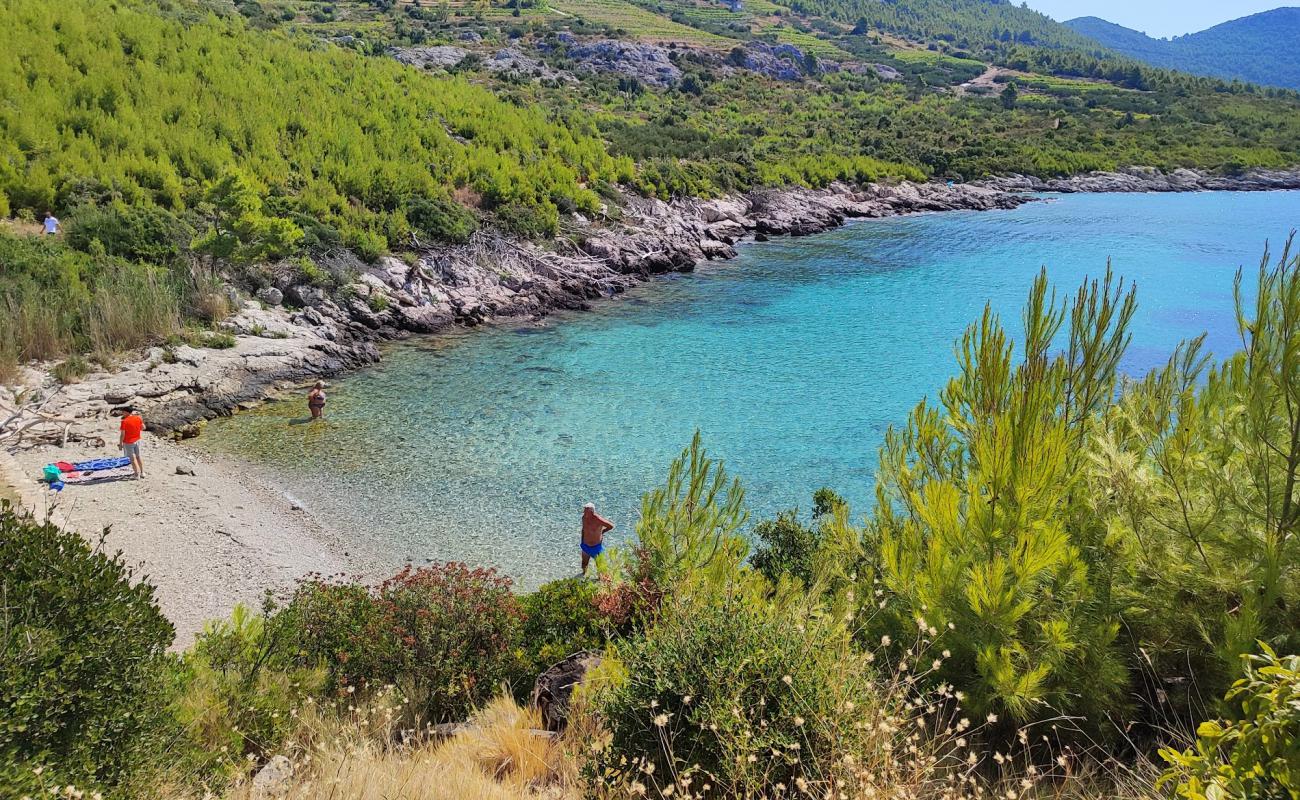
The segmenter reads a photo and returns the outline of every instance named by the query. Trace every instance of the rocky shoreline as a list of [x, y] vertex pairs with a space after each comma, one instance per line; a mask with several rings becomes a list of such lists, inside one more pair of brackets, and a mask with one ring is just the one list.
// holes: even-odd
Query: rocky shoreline
[[250, 406], [310, 379], [337, 375], [378, 361], [380, 341], [509, 319], [538, 319], [553, 311], [583, 309], [598, 299], [612, 297], [659, 274], [690, 271], [703, 261], [734, 258], [738, 242], [785, 235], [804, 236], [831, 230], [847, 221], [937, 211], [1011, 209], [1035, 200], [1033, 193], [1239, 191], [1300, 189], [1300, 171], [1257, 171], [1233, 178], [1185, 170], [1167, 174], [1141, 168], [1047, 181], [1016, 175], [951, 186], [943, 183], [872, 185], [859, 189], [840, 184], [819, 190], [798, 188], [759, 191], [712, 200], [663, 201], [633, 197], [598, 221], [579, 218], [550, 247], [515, 241], [492, 232], [479, 232], [467, 245], [426, 247], [412, 264], [389, 256], [362, 268], [356, 280], [333, 294], [306, 284], [267, 288], [224, 323], [236, 340], [233, 348], [155, 347], [114, 371], [88, 375], [79, 383], [56, 388], [48, 375], [32, 369], [30, 384], [42, 384], [43, 413], [87, 422], [102, 421], [115, 406], [131, 403], [141, 408], [155, 434], [196, 435], [200, 422]]

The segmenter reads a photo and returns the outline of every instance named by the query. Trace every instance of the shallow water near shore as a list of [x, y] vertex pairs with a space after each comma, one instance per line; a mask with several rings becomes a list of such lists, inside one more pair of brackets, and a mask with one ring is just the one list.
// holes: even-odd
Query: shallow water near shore
[[278, 403], [211, 424], [197, 446], [239, 458], [300, 499], [316, 517], [380, 563], [453, 559], [500, 567], [526, 587], [578, 571], [577, 524], [582, 503], [592, 501], [618, 525], [612, 543], [632, 536], [641, 494], [661, 482], [671, 459], [699, 428], [709, 450], [743, 481], [754, 520], [795, 505], [807, 510], [813, 490], [828, 485], [847, 497], [859, 513], [870, 508], [877, 449], [889, 424], [899, 424], [922, 397], [934, 397], [954, 370], [953, 343], [989, 301], [1018, 340], [1019, 311], [1039, 267], [1046, 266], [1061, 295], [1071, 295], [1085, 276], [1101, 276], [1110, 257], [1117, 273], [1137, 282], [1139, 305], [1124, 371], [1135, 375], [1163, 362], [1180, 340], [1208, 332], [1207, 346], [1219, 356], [1239, 348], [1232, 308], [1233, 275], [1241, 266], [1251, 282], [1267, 239], [1277, 251], [1300, 220], [1300, 192], [1252, 194], [1070, 195], [1004, 212], [934, 214], [855, 223], [822, 236], [744, 246], [738, 260], [703, 265], [696, 273], [657, 280], [588, 313], [552, 318], [543, 325], [482, 330], [394, 346], [380, 365], [333, 383], [325, 422], [302, 424], [306, 401]]

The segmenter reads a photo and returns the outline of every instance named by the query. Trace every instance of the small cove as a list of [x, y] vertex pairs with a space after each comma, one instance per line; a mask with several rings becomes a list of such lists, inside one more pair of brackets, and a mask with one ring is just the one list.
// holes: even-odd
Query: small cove
[[1137, 282], [1139, 307], [1124, 371], [1136, 375], [1162, 362], [1179, 341], [1206, 331], [1209, 350], [1222, 355], [1238, 347], [1232, 312], [1232, 276], [1241, 265], [1251, 279], [1267, 238], [1279, 247], [1300, 216], [1300, 193], [1068, 196], [1006, 212], [934, 214], [856, 223], [822, 236], [746, 246], [735, 261], [703, 265], [697, 273], [657, 280], [588, 313], [553, 318], [540, 326], [503, 327], [405, 343], [389, 349], [382, 364], [334, 382], [324, 424], [295, 425], [306, 412], [302, 402], [275, 403], [210, 425], [198, 446], [241, 459], [296, 496], [322, 520], [380, 563], [452, 559], [499, 566], [526, 586], [577, 571], [576, 522], [582, 502], [593, 501], [619, 525], [614, 543], [631, 534], [641, 494], [661, 481], [669, 461], [699, 428], [709, 449], [743, 480], [755, 519], [795, 505], [808, 508], [813, 490], [826, 484], [847, 496], [859, 511], [869, 508], [877, 448], [889, 424], [898, 424], [923, 396], [934, 397], [954, 368], [952, 343], [989, 301], [1013, 332], [1031, 280], [1044, 265], [1061, 293], [1072, 293], [1084, 276], [1101, 276], [1110, 257], [1117, 273]]

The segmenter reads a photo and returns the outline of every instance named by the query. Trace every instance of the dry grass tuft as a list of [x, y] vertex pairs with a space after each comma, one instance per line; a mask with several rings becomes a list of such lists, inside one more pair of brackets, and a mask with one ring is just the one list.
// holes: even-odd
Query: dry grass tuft
[[472, 727], [447, 740], [410, 745], [398, 744], [403, 707], [391, 693], [367, 707], [340, 714], [309, 707], [299, 712], [300, 729], [286, 750], [295, 771], [290, 784], [271, 796], [263, 793], [249, 780], [242, 781], [223, 797], [227, 800], [378, 800], [457, 800], [472, 798], [484, 800], [576, 800], [584, 795], [576, 785], [577, 770], [570, 764], [560, 741], [533, 733], [540, 723], [535, 711], [522, 708], [506, 697], [492, 702], [472, 719]]

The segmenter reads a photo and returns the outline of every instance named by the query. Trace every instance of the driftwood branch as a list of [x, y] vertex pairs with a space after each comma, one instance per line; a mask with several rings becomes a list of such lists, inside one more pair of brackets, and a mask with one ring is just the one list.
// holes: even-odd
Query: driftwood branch
[[17, 447], [25, 444], [57, 444], [64, 447], [70, 441], [83, 441], [95, 443], [101, 446], [105, 443], [102, 437], [84, 434], [76, 430], [82, 421], [74, 418], [64, 417], [42, 411], [53, 395], [49, 395], [37, 403], [24, 405], [0, 399], [0, 446]]

